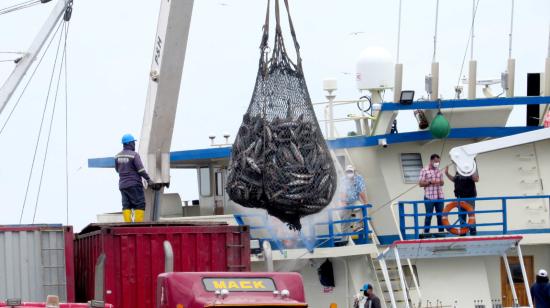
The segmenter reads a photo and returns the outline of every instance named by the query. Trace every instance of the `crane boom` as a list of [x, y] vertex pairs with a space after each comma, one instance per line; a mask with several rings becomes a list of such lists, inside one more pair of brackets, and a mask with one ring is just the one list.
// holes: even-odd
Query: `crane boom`
[[[160, 186], [168, 186], [170, 181], [170, 160], [169, 156], [180, 87], [194, 0], [181, 0], [175, 1], [161, 0], [156, 36], [155, 37], [152, 62], [139, 148], [139, 153], [144, 159], [145, 166], [153, 181]], [[153, 219], [153, 204], [161, 202], [159, 196], [163, 190], [155, 192], [149, 187], [145, 192], [146, 202], [146, 220]]]
[[40, 31], [36, 36], [28, 50], [18, 62], [15, 68], [0, 89], [0, 113], [1, 113], [34, 61], [50, 35], [54, 30], [59, 21], [64, 15], [68, 5], [73, 1], [59, 0], [56, 5], [45, 22]]
[[479, 154], [507, 148], [519, 145], [550, 139], [550, 128], [545, 128], [532, 131], [484, 141], [474, 143], [452, 148], [449, 153], [452, 161], [456, 164], [456, 168], [459, 174], [466, 176], [474, 175], [476, 168], [475, 157]]

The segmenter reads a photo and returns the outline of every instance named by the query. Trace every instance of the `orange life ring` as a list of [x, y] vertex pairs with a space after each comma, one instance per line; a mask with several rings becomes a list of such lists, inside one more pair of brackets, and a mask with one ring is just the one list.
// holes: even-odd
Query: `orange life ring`
[[[450, 226], [448, 218], [448, 213], [453, 209], [459, 206], [465, 211], [469, 212], [473, 212], [474, 208], [468, 203], [464, 201], [460, 201], [460, 205], [458, 202], [451, 202], [444, 207], [442, 218], [442, 224], [445, 226]], [[463, 227], [459, 228], [455, 227], [447, 227], [448, 231], [453, 234], [458, 235], [462, 235], [467, 233], [469, 228], [467, 227]], [[474, 213], [468, 213], [468, 224], [473, 226], [476, 222]]]

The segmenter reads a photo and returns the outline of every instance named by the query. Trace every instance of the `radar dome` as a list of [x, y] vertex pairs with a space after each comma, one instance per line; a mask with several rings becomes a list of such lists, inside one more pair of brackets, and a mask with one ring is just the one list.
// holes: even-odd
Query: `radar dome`
[[356, 68], [357, 86], [359, 90], [384, 89], [393, 88], [394, 80], [394, 64], [391, 56], [389, 52], [383, 48], [379, 47], [368, 47], [362, 51], [357, 63]]

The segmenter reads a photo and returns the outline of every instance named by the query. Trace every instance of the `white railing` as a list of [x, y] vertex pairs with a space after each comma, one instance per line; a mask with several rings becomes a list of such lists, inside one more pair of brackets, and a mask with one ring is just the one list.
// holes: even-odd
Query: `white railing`
[[[355, 124], [355, 133], [358, 135], [369, 135], [372, 122], [377, 118], [356, 107], [359, 104], [369, 103], [369, 100], [365, 99], [360, 99], [356, 100], [338, 100], [313, 103], [314, 108], [317, 107], [322, 107], [322, 117], [319, 121], [323, 130], [324, 137], [331, 140], [342, 136], [339, 131], [350, 129], [350, 124]], [[340, 114], [346, 114], [346, 116], [334, 116], [334, 110], [336, 107]], [[355, 105], [355, 109], [351, 107]]]

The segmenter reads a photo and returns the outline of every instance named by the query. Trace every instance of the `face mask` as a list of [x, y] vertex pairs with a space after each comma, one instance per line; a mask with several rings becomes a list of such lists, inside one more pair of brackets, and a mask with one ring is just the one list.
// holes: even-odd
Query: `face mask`
[[346, 177], [349, 179], [353, 178], [354, 174], [352, 173], [346, 173]]
[[433, 164], [434, 168], [438, 168], [440, 164], [439, 162], [434, 162]]

